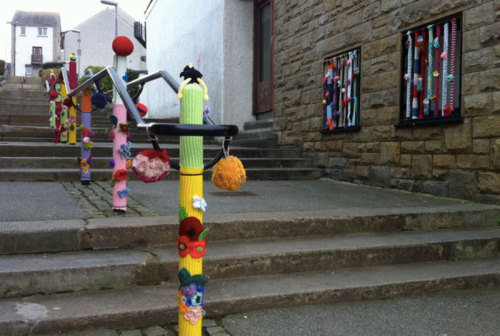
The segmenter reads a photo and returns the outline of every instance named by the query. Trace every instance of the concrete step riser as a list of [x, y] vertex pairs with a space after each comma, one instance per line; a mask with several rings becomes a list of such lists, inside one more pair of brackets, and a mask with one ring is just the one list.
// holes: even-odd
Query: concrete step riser
[[[56, 182], [69, 181], [80, 181], [80, 174], [78, 169], [72, 170], [54, 170], [26, 171], [0, 171], [0, 181], [23, 182], [46, 181]], [[282, 169], [270, 170], [267, 168], [255, 168], [246, 170], [247, 179], [252, 180], [314, 180], [323, 176], [323, 172], [318, 169], [299, 168], [292, 170], [286, 170]], [[110, 181], [112, 174], [112, 169], [104, 170], [93, 170], [91, 177], [92, 181]], [[165, 178], [168, 180], [176, 180], [180, 177], [177, 171], [173, 171]], [[204, 172], [204, 180], [211, 180], [211, 171]]]
[[[485, 227], [497, 225], [495, 219], [500, 217], [500, 210], [490, 209], [484, 210], [447, 212], [427, 214], [409, 214], [354, 216], [345, 218], [313, 217], [295, 217], [287, 218], [284, 213], [280, 213], [281, 219], [245, 219], [239, 214], [206, 217], [204, 225], [210, 228], [210, 242], [295, 237], [300, 237], [375, 232], [383, 233], [420, 230], [453, 229], [472, 227]], [[176, 217], [146, 217], [139, 220], [124, 220], [117, 218], [89, 219], [87, 223], [82, 220], [78, 220], [32, 223], [33, 229], [29, 229], [28, 223], [21, 222], [5, 223], [6, 229], [0, 231], [0, 254], [36, 253], [87, 250], [118, 249], [124, 246], [141, 248], [151, 246], [175, 245], [178, 237], [178, 223]]]
[[[61, 145], [49, 146], [18, 146], [6, 144], [0, 146], [0, 156], [7, 157], [11, 157], [20, 156], [21, 152], [23, 157], [32, 156], [38, 157], [43, 156], [66, 157], [79, 157], [79, 149], [74, 146], [65, 146]], [[231, 154], [241, 158], [248, 157], [285, 158], [296, 157], [300, 157], [300, 151], [295, 149], [285, 150], [244, 148], [231, 147]], [[96, 157], [107, 157], [112, 155], [112, 148], [108, 147], [96, 147], [92, 148], [92, 155]], [[169, 148], [167, 141], [161, 141], [160, 146], [167, 149], [168, 153], [171, 157], [179, 157], [179, 148]], [[221, 150], [208, 148], [204, 150], [204, 157], [211, 159]], [[152, 147], [147, 145], [140, 148], [132, 148], [132, 153], [134, 156], [143, 149]]]
[[[210, 275], [212, 280], [277, 274], [313, 272], [383, 265], [403, 264], [413, 262], [424, 262], [482, 257], [487, 258], [496, 257], [500, 254], [498, 250], [500, 239], [486, 239], [482, 240], [470, 240], [429, 244], [417, 244], [413, 246], [392, 246], [373, 248], [332, 249], [331, 251], [284, 253], [255, 256], [230, 257], [214, 259], [205, 256], [204, 265], [204, 272]], [[156, 285], [163, 281], [175, 285], [177, 281], [176, 275], [178, 268], [175, 249], [171, 249], [173, 255], [164, 260], [141, 251], [132, 251], [131, 255], [119, 260], [117, 264], [103, 264], [90, 267], [58, 267], [28, 271], [8, 272], [4, 270], [0, 274], [0, 297], [4, 298], [37, 294], [51, 294], [61, 292], [78, 292], [84, 290], [94, 291], [102, 288], [111, 289], [127, 288], [132, 285]]]
[[[500, 285], [500, 273], [497, 267], [491, 265], [499, 260], [490, 260], [483, 262], [459, 261], [456, 266], [447, 262], [416, 264], [412, 266], [401, 265], [395, 270], [393, 266], [345, 270], [338, 275], [323, 273], [312, 274], [308, 273], [281, 277], [259, 277], [247, 279], [224, 280], [213, 280], [207, 285], [204, 308], [207, 312], [206, 318], [216, 318], [232, 314], [264, 309], [312, 304], [320, 304], [367, 299], [385, 299], [397, 296], [456, 289], [487, 288]], [[53, 295], [48, 297], [40, 296], [4, 300], [0, 301], [1, 308], [5, 313], [0, 326], [0, 334], [14, 336], [37, 335], [51, 335], [93, 328], [127, 329], [144, 328], [154, 325], [166, 325], [176, 323], [178, 318], [177, 305], [177, 286], [156, 286], [118, 291], [104, 291], [100, 293], [83, 293], [76, 295]], [[27, 318], [18, 313], [21, 307], [48, 311], [47, 316]]]
[[[79, 165], [74, 157], [68, 158], [43, 158], [45, 157], [31, 158], [0, 157], [0, 168], [54, 168], [58, 169], [65, 168], [79, 168]], [[245, 168], [302, 168], [311, 167], [311, 163], [310, 160], [300, 159], [268, 159], [264, 160], [254, 159], [241, 159], [242, 162]], [[109, 158], [104, 158], [92, 157], [92, 168], [110, 168]], [[172, 160], [179, 161], [179, 158], [172, 158]], [[208, 162], [207, 158], [204, 163]]]

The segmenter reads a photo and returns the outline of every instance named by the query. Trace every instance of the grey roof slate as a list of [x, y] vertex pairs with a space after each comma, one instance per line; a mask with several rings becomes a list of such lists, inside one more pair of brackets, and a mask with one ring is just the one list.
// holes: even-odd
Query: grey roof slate
[[30, 12], [26, 11], [16, 10], [13, 18], [11, 22], [16, 25], [35, 26], [60, 26], [60, 17], [59, 13], [47, 12]]

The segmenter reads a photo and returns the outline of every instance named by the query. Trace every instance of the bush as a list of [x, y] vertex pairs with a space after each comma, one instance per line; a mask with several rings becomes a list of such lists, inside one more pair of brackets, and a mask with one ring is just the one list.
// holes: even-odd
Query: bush
[[[61, 68], [53, 68], [51, 69], [44, 69], [40, 70], [39, 74], [43, 82], [43, 84], [46, 80], [49, 81], [50, 79], [50, 75], [51, 71], [55, 73], [56, 79], [59, 75], [61, 70], [59, 69]], [[45, 85], [44, 83], [43, 85]]]
[[5, 70], [5, 62], [4, 60], [0, 60], [0, 75], [3, 75]]
[[60, 68], [64, 66], [64, 63], [62, 62], [47, 62], [42, 64], [42, 69], [56, 68]]
[[[101, 90], [105, 93], [113, 89], [113, 87], [111, 79], [107, 76], [100, 80], [100, 84]], [[130, 81], [138, 78], [139, 76], [139, 72], [135, 70], [131, 69], [127, 69], [128, 76], [128, 80]], [[104, 66], [89, 66], [85, 69], [84, 73], [89, 69], [91, 69], [94, 74], [95, 74], [104, 69]], [[128, 90], [129, 93], [132, 97], [137, 93], [138, 89], [137, 87], [132, 89]]]

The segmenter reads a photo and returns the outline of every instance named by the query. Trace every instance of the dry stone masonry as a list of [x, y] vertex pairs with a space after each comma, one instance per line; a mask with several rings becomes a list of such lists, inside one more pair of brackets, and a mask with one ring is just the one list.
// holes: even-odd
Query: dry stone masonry
[[[326, 168], [327, 175], [335, 179], [353, 181], [428, 193], [496, 203], [500, 201], [500, 48], [499, 40], [500, 22], [500, 0], [413, 0], [355, 0], [307, 1], [275, 1], [274, 78], [274, 127], [282, 145], [299, 145], [316, 157], [318, 166]], [[414, 28], [444, 20], [452, 16], [460, 16], [461, 59], [458, 95], [462, 122], [455, 124], [433, 124], [423, 127], [396, 127], [403, 112], [402, 76], [406, 73], [402, 59], [406, 51], [403, 34]], [[321, 132], [323, 119], [323, 95], [324, 59], [360, 47], [360, 115], [361, 129], [356, 132]]]

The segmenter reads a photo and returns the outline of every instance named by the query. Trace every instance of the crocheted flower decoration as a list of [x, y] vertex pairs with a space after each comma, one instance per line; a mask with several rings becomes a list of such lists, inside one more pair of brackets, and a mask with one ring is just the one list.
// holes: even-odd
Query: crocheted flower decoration
[[130, 193], [130, 188], [126, 187], [127, 188], [117, 191], [117, 192], [120, 198], [124, 198], [128, 196], [127, 195]]
[[120, 123], [119, 126], [119, 131], [123, 133], [128, 133], [129, 131], [129, 123], [127, 122], [125, 123]]
[[150, 183], [158, 181], [163, 179], [167, 176], [170, 171], [170, 164], [169, 157], [166, 150], [160, 151], [152, 149], [142, 150], [133, 160], [132, 163], [132, 170], [138, 179], [146, 183]]
[[213, 167], [212, 182], [217, 188], [226, 190], [235, 191], [239, 189], [242, 184], [246, 182], [246, 173], [242, 163], [237, 157], [233, 156], [228, 156], [227, 158], [223, 158]]
[[126, 180], [129, 174], [129, 172], [124, 169], [120, 169], [116, 171], [113, 176], [114, 180], [118, 182], [118, 181], [122, 181]]
[[200, 258], [205, 255], [206, 237], [210, 229], [205, 229], [197, 217], [185, 217], [181, 222], [179, 226], [179, 236], [177, 245], [178, 247], [179, 254], [181, 257], [185, 257], [190, 254], [192, 258]]
[[200, 320], [203, 315], [203, 311], [202, 307], [189, 307], [185, 314], [184, 313], [184, 318], [192, 324], [194, 325]]
[[132, 156], [131, 151], [131, 142], [127, 142], [127, 143], [121, 145], [118, 151], [122, 157], [122, 158], [127, 159]]
[[88, 150], [88, 149], [92, 149], [94, 145], [93, 141], [89, 141], [88, 143], [84, 143], [84, 148]]
[[90, 167], [90, 163], [88, 159], [84, 158], [83, 159], [79, 159], [80, 164], [80, 168], [85, 171], [87, 171]]
[[189, 272], [186, 268], [182, 268], [179, 272], [178, 275], [180, 283], [178, 294], [178, 301], [179, 311], [183, 313], [186, 320], [190, 321], [192, 324], [196, 324], [197, 322], [205, 313], [203, 309], [204, 301], [204, 287], [209, 278], [201, 274], [191, 276]]
[[193, 208], [198, 209], [199, 209], [204, 212], [206, 211], [207, 204], [205, 200], [197, 195], [194, 195], [193, 198]]

